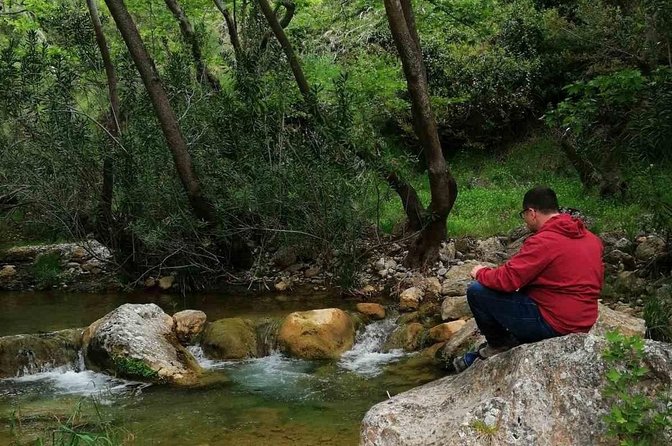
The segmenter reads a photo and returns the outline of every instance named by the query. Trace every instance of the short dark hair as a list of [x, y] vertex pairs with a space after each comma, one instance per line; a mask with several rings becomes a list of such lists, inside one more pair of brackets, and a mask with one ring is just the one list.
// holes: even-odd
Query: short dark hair
[[536, 186], [528, 191], [524, 196], [523, 201], [523, 209], [531, 208], [543, 213], [553, 213], [559, 211], [559, 206], [556, 194], [552, 189], [544, 186]]

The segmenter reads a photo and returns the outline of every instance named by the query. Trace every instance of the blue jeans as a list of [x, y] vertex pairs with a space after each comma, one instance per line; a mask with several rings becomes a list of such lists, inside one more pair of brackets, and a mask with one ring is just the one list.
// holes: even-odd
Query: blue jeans
[[559, 336], [546, 322], [541, 315], [536, 303], [528, 296], [520, 292], [508, 293], [499, 292], [486, 287], [476, 281], [472, 281], [467, 290], [467, 300], [479, 328], [492, 348], [511, 347], [524, 343], [536, 342], [541, 340]]

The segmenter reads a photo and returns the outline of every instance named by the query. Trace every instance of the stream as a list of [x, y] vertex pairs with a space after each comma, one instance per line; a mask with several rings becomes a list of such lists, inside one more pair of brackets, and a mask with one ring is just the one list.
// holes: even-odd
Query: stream
[[[85, 369], [83, 361], [63, 367], [21, 377], [0, 380], [0, 444], [29, 444], [35, 437], [44, 436], [44, 428], [56, 419], [65, 420], [79, 407], [83, 417], [101, 417], [126, 433], [127, 444], [154, 445], [355, 445], [359, 443], [359, 426], [364, 415], [371, 406], [396, 394], [439, 377], [441, 372], [400, 349], [382, 353], [382, 345], [396, 326], [395, 316], [366, 325], [360, 330], [354, 346], [337, 361], [309, 361], [289, 358], [276, 351], [265, 357], [239, 361], [218, 361], [206, 358], [198, 345], [189, 348], [207, 373], [206, 384], [197, 388], [179, 388], [145, 384], [123, 380]], [[291, 312], [332, 307], [352, 310], [356, 303], [331, 294], [261, 295], [246, 292], [235, 293], [191, 295], [186, 297], [146, 293], [93, 295], [53, 293], [0, 293], [0, 336], [22, 333], [33, 333], [85, 326], [125, 302], [158, 304], [169, 314], [188, 308], [204, 310], [210, 321], [225, 317], [282, 317]]]

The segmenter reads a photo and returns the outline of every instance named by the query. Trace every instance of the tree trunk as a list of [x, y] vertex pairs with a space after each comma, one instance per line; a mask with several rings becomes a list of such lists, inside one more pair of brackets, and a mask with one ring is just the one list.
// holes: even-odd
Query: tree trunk
[[423, 218], [426, 213], [426, 211], [416, 191], [411, 185], [399, 178], [395, 172], [391, 172], [385, 177], [389, 185], [399, 196], [402, 202], [403, 207], [408, 220], [408, 227], [413, 231], [418, 231], [422, 229], [423, 222]]
[[413, 267], [425, 266], [437, 260], [440, 244], [446, 237], [446, 221], [457, 197], [457, 184], [444, 159], [439, 139], [436, 123], [431, 106], [425, 69], [410, 0], [384, 0], [389, 26], [401, 60], [411, 100], [415, 132], [419, 139], [427, 161], [430, 184], [431, 200], [428, 210], [430, 214], [429, 221], [424, 222], [422, 231], [410, 249], [404, 264]]
[[559, 136], [561, 149], [579, 175], [581, 182], [585, 189], [589, 190], [602, 182], [602, 176], [591, 162], [580, 154], [577, 151], [569, 136]]
[[242, 54], [242, 50], [240, 40], [238, 35], [237, 24], [232, 18], [230, 13], [228, 9], [222, 0], [214, 0], [215, 4], [224, 17], [229, 35], [230, 40], [233, 47], [237, 62], [241, 63], [240, 58]]
[[190, 47], [192, 55], [196, 66], [198, 79], [203, 85], [208, 85], [215, 91], [220, 91], [221, 87], [220, 82], [211, 72], [204, 61], [199, 41], [195, 33], [194, 28], [177, 0], [164, 0], [167, 6], [175, 18], [178, 22], [182, 36], [185, 41]]
[[134, 22], [127, 10], [123, 0], [105, 0], [115, 22], [124, 40], [148, 93], [168, 146], [171, 151], [177, 171], [195, 216], [213, 226], [216, 222], [213, 206], [202, 194], [198, 178], [193, 169], [191, 158], [189, 153], [176, 116], [170, 104], [166, 92], [161, 83], [157, 70], [144, 45]]
[[[118, 138], [121, 133], [121, 126], [120, 101], [117, 88], [117, 77], [103, 30], [95, 0], [87, 0], [87, 5], [92, 22], [96, 40], [102, 58], [107, 80], [110, 109], [106, 125], [107, 130], [112, 138]], [[117, 142], [112, 141], [107, 144], [108, 148], [103, 160], [102, 188], [101, 192], [99, 233], [104, 237], [104, 242], [112, 242], [112, 206], [114, 183], [114, 157], [112, 148]]]
[[276, 38], [280, 44], [289, 62], [292, 71], [300, 91], [307, 103], [312, 107], [316, 105], [306, 78], [301, 67], [300, 63], [286, 34], [276, 15], [269, 5], [268, 0], [259, 0], [260, 7]]
[[[286, 0], [282, 0], [278, 2], [274, 11], [274, 15], [276, 18], [279, 11], [279, 7], [284, 5], [285, 9], [285, 13], [282, 18], [279, 22], [281, 28], [283, 29], [287, 27], [291, 21], [294, 15], [296, 6], [293, 2]], [[260, 46], [260, 52], [264, 52], [268, 44], [268, 42], [273, 33], [274, 32], [270, 31], [265, 33], [261, 41]]]

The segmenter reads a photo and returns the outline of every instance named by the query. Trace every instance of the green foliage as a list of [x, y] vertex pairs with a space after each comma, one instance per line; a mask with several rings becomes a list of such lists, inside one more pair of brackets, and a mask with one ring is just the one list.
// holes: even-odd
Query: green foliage
[[643, 311], [643, 316], [646, 322], [647, 332], [647, 336], [658, 341], [668, 342], [672, 342], [672, 287], [669, 285], [664, 285], [657, 290], [655, 294], [647, 296]]
[[123, 376], [140, 378], [150, 380], [156, 379], [158, 377], [158, 373], [150, 368], [144, 361], [135, 358], [123, 356], [116, 356], [114, 359], [114, 363], [117, 371]]
[[35, 260], [32, 266], [32, 271], [38, 286], [42, 288], [49, 287], [58, 283], [62, 270], [60, 262], [60, 256], [58, 252], [50, 252], [39, 255]]
[[608, 434], [617, 438], [621, 445], [658, 445], [669, 444], [672, 426], [672, 402], [669, 395], [664, 394], [655, 400], [636, 388], [644, 381], [649, 371], [644, 364], [644, 342], [642, 338], [635, 336], [629, 337], [616, 332], [611, 332], [606, 335], [609, 344], [603, 355], [608, 367], [606, 374], [607, 382], [603, 391], [604, 395], [612, 401], [611, 411], [605, 418], [608, 428]]

